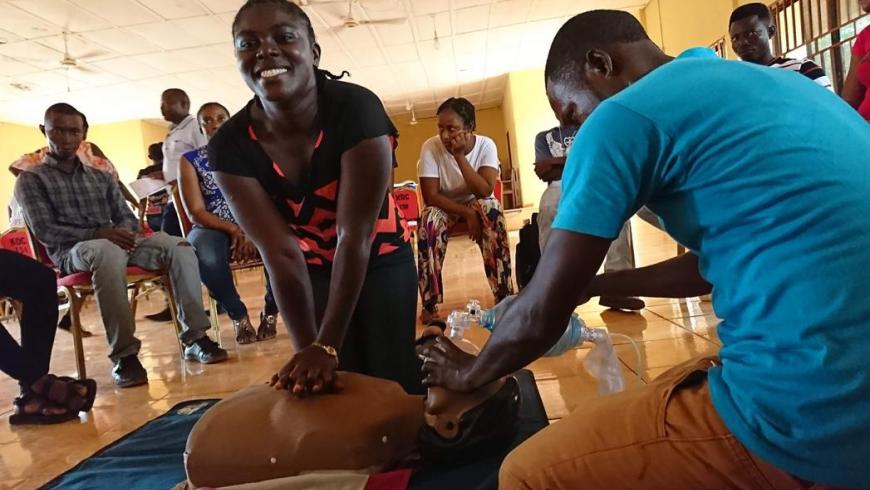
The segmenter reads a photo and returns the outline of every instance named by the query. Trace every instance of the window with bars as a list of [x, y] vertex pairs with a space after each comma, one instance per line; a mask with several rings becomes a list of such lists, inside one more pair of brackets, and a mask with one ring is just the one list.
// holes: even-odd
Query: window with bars
[[724, 59], [726, 58], [725, 37], [723, 36], [712, 44], [710, 47], [719, 57]]
[[851, 60], [851, 50], [856, 36], [865, 27], [870, 24], [870, 16], [863, 13], [857, 0], [778, 0], [769, 5], [773, 21], [777, 28], [777, 34], [772, 41], [774, 53], [779, 56], [798, 58], [809, 57], [824, 68], [838, 93], [842, 88]]

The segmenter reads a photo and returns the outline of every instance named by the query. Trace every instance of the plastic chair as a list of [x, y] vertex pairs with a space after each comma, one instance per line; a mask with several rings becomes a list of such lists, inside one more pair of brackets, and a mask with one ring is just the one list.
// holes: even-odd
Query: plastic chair
[[30, 242], [26, 228], [12, 228], [0, 234], [0, 249], [12, 251], [33, 258], [36, 256]]
[[393, 189], [393, 197], [397, 207], [411, 228], [412, 233], [416, 233], [419, 223], [421, 212], [420, 204], [421, 200], [416, 187], [404, 186], [399, 186]]
[[[48, 256], [42, 244], [34, 239], [28, 228], [13, 228], [0, 235], [0, 243], [5, 248], [16, 251], [36, 260], [55, 270], [58, 275], [57, 282], [57, 293], [64, 296], [69, 305], [71, 324], [70, 331], [73, 337], [78, 379], [87, 378], [81, 331], [80, 312], [88, 295], [93, 293], [92, 273], [88, 272], [81, 272], [60, 276], [58, 269]], [[169, 299], [170, 311], [182, 355], [184, 348], [180, 340], [181, 329], [178, 321], [175, 300], [170, 281], [165, 271], [150, 271], [134, 266], [128, 266], [126, 271], [128, 287], [132, 289], [130, 302], [131, 310], [135, 317], [138, 293], [144, 283], [148, 281], [159, 282], [165, 290]], [[7, 243], [17, 248], [6, 248]]]

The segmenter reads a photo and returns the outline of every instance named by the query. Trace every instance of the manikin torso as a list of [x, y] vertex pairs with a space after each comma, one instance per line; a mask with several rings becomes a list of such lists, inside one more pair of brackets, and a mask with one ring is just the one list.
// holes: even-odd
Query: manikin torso
[[459, 393], [432, 387], [426, 397], [409, 395], [395, 382], [348, 372], [340, 372], [343, 387], [340, 393], [300, 398], [264, 385], [249, 387], [218, 403], [203, 415], [190, 434], [185, 454], [185, 463], [189, 482], [195, 487], [215, 487], [263, 481], [319, 471], [341, 470], [375, 472], [400, 466], [401, 462], [417, 451], [421, 429], [427, 425], [446, 442], [459, 436], [462, 416], [488, 399], [505, 384], [504, 378], [469, 393]]

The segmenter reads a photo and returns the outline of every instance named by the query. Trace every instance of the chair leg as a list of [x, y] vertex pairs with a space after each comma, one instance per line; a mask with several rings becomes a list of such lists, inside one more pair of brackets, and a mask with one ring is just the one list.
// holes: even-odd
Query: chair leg
[[10, 303], [17, 320], [20, 323], [23, 311], [23, 305], [20, 301], [14, 300], [9, 300], [9, 304]]
[[133, 284], [131, 291], [130, 303], [130, 307], [133, 317], [135, 318], [137, 310], [138, 302], [138, 296], [140, 292], [141, 286], [141, 282], [137, 282]]
[[77, 375], [81, 381], [87, 378], [82, 337], [82, 332], [80, 318], [80, 312], [84, 304], [84, 297], [80, 296], [73, 290], [69, 288], [63, 288], [63, 292], [67, 297], [70, 306], [69, 308], [71, 323], [70, 331], [73, 337], [73, 341], [76, 360]]
[[175, 327], [176, 333], [176, 338], [179, 346], [181, 358], [184, 359], [184, 346], [181, 337], [182, 329], [177, 314], [177, 308], [175, 296], [172, 287], [171, 282], [168, 276], [163, 276], [161, 282], [167, 297], [167, 300], [171, 316], [172, 322]]
[[218, 345], [222, 347], [222, 339], [220, 333], [220, 323], [218, 313], [218, 309], [216, 300], [209, 295], [209, 321], [214, 332]]

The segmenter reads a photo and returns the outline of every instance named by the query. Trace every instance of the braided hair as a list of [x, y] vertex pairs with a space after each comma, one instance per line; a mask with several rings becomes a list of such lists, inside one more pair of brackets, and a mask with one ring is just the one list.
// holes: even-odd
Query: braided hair
[[454, 111], [463, 121], [466, 126], [473, 131], [476, 130], [476, 114], [474, 105], [468, 100], [462, 97], [450, 97], [441, 104], [437, 109], [436, 114], [439, 114], [448, 109]]
[[217, 102], [205, 102], [199, 109], [196, 117], [198, 121], [203, 112], [203, 111], [210, 107], [217, 107], [224, 111], [227, 115], [231, 115], [230, 111], [223, 105]]

